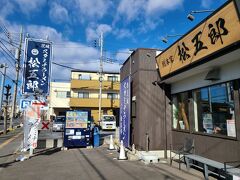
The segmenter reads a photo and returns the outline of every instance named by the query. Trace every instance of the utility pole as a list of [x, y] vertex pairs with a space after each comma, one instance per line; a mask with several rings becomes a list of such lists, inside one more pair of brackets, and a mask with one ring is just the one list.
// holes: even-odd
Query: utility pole
[[0, 102], [0, 117], [2, 117], [2, 104], [3, 100], [4, 88], [5, 81], [6, 73], [7, 64], [6, 63], [4, 64], [0, 64], [0, 68], [4, 68], [3, 71], [3, 72], [1, 80], [1, 87]]
[[11, 94], [10, 91], [11, 87], [12, 86], [8, 85], [3, 87], [7, 88], [6, 89], [6, 93], [3, 95], [5, 95], [5, 99], [4, 114], [4, 134], [8, 133], [7, 132], [7, 115], [8, 109], [7, 111], [8, 108], [9, 98]]
[[21, 49], [22, 47], [22, 40], [23, 28], [21, 27], [20, 37], [20, 41], [19, 48], [16, 49], [15, 57], [16, 59], [16, 77], [15, 81], [14, 92], [12, 106], [11, 116], [10, 123], [10, 128], [13, 128], [13, 120], [15, 116], [16, 106], [17, 93], [18, 83], [19, 76], [20, 66]]
[[101, 114], [102, 98], [102, 86], [103, 76], [102, 78], [103, 74], [103, 34], [101, 31], [100, 38], [100, 60], [99, 75], [99, 124], [101, 120]]

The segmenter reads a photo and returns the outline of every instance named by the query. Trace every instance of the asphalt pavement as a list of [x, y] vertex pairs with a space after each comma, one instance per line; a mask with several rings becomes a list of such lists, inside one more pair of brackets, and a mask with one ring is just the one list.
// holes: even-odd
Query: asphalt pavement
[[106, 146], [102, 146], [98, 148], [90, 149], [82, 148], [84, 149], [71, 149], [66, 151], [62, 151], [58, 148], [39, 151], [31, 158], [22, 162], [16, 162], [12, 161], [2, 167], [1, 176], [1, 180], [38, 180], [50, 180], [54, 179], [63, 180], [110, 180], [114, 179], [115, 180], [157, 180], [162, 179], [167, 180], [200, 179], [202, 179], [195, 176], [186, 174], [165, 164], [157, 165], [146, 165], [139, 161], [121, 161], [117, 160], [118, 154], [116, 151], [108, 151]]
[[[178, 170], [177, 167], [170, 167], [169, 164], [163, 163], [152, 164], [146, 165], [142, 162], [138, 161], [122, 161], [117, 160], [119, 153], [116, 151], [109, 151], [107, 145], [103, 145], [97, 148], [75, 148], [67, 150], [61, 150], [61, 148], [37, 149], [32, 157], [24, 161], [14, 161], [21, 154], [17, 151], [19, 148], [23, 137], [21, 128], [19, 128], [7, 135], [0, 135], [0, 180], [50, 180], [54, 179], [63, 180], [111, 180], [158, 180], [162, 179], [167, 180], [181, 180], [185, 179], [194, 180], [203, 179], [202, 174], [193, 174]], [[101, 132], [105, 135], [113, 133], [114, 132]]]

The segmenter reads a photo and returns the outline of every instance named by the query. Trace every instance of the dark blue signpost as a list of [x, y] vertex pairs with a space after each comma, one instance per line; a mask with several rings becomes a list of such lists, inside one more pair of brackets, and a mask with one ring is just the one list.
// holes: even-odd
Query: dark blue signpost
[[130, 85], [130, 77], [126, 77], [121, 83], [120, 96], [120, 141], [122, 140], [125, 147], [129, 147], [130, 145], [130, 110], [131, 104]]
[[50, 72], [51, 68], [50, 66], [50, 62], [52, 55], [52, 50], [51, 43], [48, 41], [38, 40], [32, 39], [28, 38], [30, 39], [26, 39], [25, 60], [24, 64], [23, 83], [23, 94], [33, 94], [37, 90], [41, 91], [42, 94], [47, 94], [49, 93], [50, 77]]

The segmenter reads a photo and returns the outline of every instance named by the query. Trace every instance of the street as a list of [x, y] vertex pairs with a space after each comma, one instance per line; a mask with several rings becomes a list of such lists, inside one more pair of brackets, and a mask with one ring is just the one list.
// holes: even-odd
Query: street
[[[18, 151], [22, 138], [21, 127], [7, 136], [0, 136], [1, 141], [0, 150], [0, 175], [0, 179], [3, 180], [25, 180], [40, 179], [38, 180], [47, 179], [45, 180], [60, 179], [76, 180], [78, 179], [87, 180], [91, 179], [98, 180], [109, 180], [113, 179], [120, 180], [124, 179], [129, 180], [148, 179], [152, 180], [156, 179], [192, 179], [200, 179], [203, 176], [188, 174], [184, 171], [180, 171], [176, 168], [172, 168], [168, 164], [162, 163], [146, 165], [139, 161], [121, 161], [117, 160], [119, 153], [116, 151], [107, 151], [108, 145], [105, 144], [97, 148], [75, 148], [63, 151], [61, 148], [37, 149], [31, 158], [22, 162], [14, 160], [20, 155]], [[110, 132], [104, 132], [105, 134]]]

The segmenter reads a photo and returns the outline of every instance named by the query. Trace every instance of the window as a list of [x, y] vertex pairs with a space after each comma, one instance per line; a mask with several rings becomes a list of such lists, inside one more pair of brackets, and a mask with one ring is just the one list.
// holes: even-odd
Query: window
[[89, 98], [89, 92], [78, 92], [78, 98]]
[[70, 91], [57, 91], [56, 93], [56, 97], [59, 98], [70, 98]]
[[118, 77], [116, 76], [108, 76], [108, 81], [110, 81], [114, 82], [118, 81]]
[[189, 120], [188, 103], [188, 92], [183, 92], [185, 93], [180, 93], [173, 96], [173, 127], [174, 129], [185, 130], [189, 130]]
[[118, 94], [116, 93], [107, 93], [107, 98], [110, 99], [118, 99]]
[[210, 134], [220, 134], [228, 136], [236, 137], [234, 108], [233, 89], [233, 83], [232, 82], [226, 83], [216, 85], [195, 90], [193, 94], [194, 96], [194, 105], [195, 131], [202, 132]]
[[79, 74], [78, 79], [81, 80], [91, 80], [91, 76], [88, 74]]

